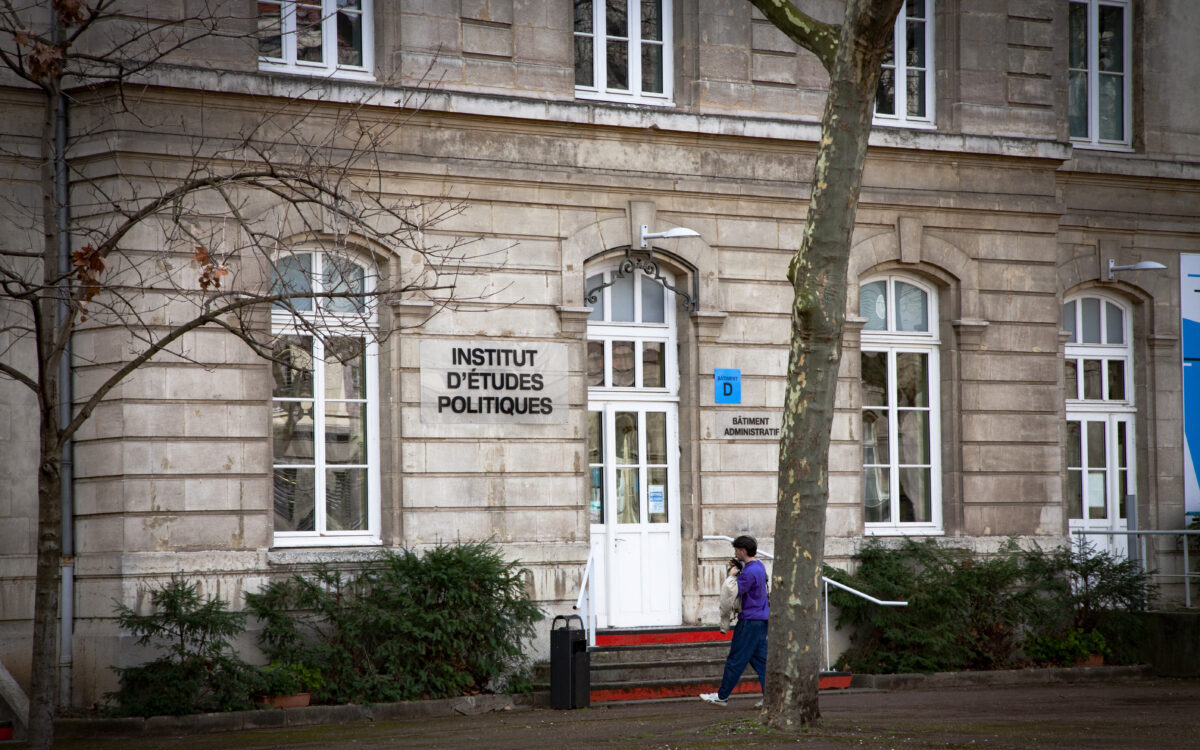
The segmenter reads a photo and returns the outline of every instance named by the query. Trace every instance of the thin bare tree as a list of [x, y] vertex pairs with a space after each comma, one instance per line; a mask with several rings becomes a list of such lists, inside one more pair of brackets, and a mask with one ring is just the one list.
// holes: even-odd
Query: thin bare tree
[[[30, 748], [51, 748], [59, 688], [57, 669], [64, 448], [111, 391], [149, 362], [168, 358], [211, 367], [193, 346], [197, 331], [221, 330], [281, 367], [290, 366], [270, 326], [272, 309], [289, 312], [296, 332], [328, 340], [328, 352], [345, 352], [346, 336], [379, 337], [397, 326], [377, 324], [387, 302], [413, 297], [439, 305], [453, 304], [456, 277], [474, 262], [458, 239], [431, 241], [426, 231], [462, 207], [451, 200], [409, 197], [396, 191], [386, 167], [395, 139], [417, 102], [368, 106], [382, 86], [355, 102], [326, 103], [302, 90], [286, 98], [252, 97], [218, 114], [206, 112], [203, 92], [194, 92], [192, 108], [181, 116], [156, 108], [154, 76], [201, 40], [239, 41], [253, 49], [257, 24], [249, 3], [224, 0], [161, 5], [127, 0], [0, 0], [0, 83], [20, 102], [39, 102], [43, 116], [29, 137], [1, 147], [10, 163], [41, 166], [0, 196], [6, 218], [0, 244], [0, 376], [27, 387], [36, 400], [40, 432], [37, 551], [29, 730]], [[141, 131], [149, 141], [162, 131], [171, 145], [145, 158], [112, 145], [121, 131]], [[117, 341], [116, 352], [85, 356], [70, 346], [83, 332]], [[296, 246], [328, 257], [320, 273], [293, 260]], [[87, 366], [90, 376], [79, 394], [70, 393], [71, 369], [65, 363]], [[154, 19], [152, 13], [183, 13], [187, 15]]]
[[786, 35], [818, 58], [829, 75], [829, 89], [823, 115], [804, 233], [787, 271], [792, 288], [790, 349], [779, 457], [778, 484], [765, 709], [768, 725], [789, 730], [812, 724], [820, 718], [818, 692], [822, 647], [821, 580], [829, 486], [828, 455], [845, 316], [847, 271], [855, 219], [881, 64], [902, 0], [846, 0], [842, 24], [825, 24], [800, 11], [790, 0], [748, 0]]

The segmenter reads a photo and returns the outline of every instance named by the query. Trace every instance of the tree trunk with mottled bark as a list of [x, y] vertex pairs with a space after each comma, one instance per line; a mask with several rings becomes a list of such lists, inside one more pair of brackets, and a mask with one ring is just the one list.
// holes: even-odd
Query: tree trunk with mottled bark
[[822, 568], [828, 495], [828, 454], [845, 315], [847, 267], [882, 55], [903, 0], [848, 0], [841, 26], [821, 24], [800, 12], [788, 0], [751, 0], [781, 31], [820, 58], [830, 76], [805, 230], [788, 272], [794, 295], [791, 310], [791, 338], [780, 449], [766, 700], [767, 723], [777, 728], [796, 729], [819, 720], [818, 685], [823, 653]]

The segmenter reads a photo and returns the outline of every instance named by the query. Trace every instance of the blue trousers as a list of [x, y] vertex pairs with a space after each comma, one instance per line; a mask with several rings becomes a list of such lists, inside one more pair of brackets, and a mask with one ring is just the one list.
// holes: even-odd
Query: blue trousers
[[722, 682], [718, 692], [718, 697], [723, 700], [728, 698], [733, 691], [748, 663], [753, 667], [759, 678], [760, 683], [765, 694], [765, 672], [767, 653], [768, 622], [764, 620], [739, 620], [734, 629], [729, 653], [726, 662]]

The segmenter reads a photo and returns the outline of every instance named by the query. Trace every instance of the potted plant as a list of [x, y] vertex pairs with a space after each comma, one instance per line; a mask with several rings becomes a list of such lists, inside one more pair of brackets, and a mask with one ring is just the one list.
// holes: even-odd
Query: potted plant
[[311, 701], [311, 694], [322, 686], [323, 680], [320, 671], [300, 664], [272, 662], [268, 665], [260, 668], [258, 691], [260, 695], [259, 702], [275, 708], [289, 708], [307, 706]]

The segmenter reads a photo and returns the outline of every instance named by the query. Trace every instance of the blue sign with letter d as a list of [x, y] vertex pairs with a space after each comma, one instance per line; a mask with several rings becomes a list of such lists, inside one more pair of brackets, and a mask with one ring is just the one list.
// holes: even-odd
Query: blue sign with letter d
[[740, 369], [730, 369], [714, 368], [715, 404], [741, 404], [741, 378]]

